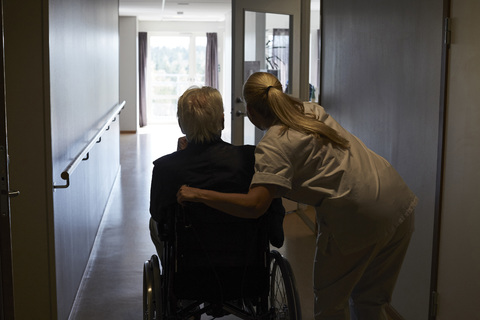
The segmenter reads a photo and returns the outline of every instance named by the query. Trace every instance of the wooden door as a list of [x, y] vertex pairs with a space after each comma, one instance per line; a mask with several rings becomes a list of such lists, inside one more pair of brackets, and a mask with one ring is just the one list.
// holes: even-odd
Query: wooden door
[[16, 193], [10, 193], [9, 186], [8, 149], [6, 115], [5, 86], [5, 75], [4, 62], [5, 60], [3, 34], [4, 36], [3, 19], [3, 1], [0, 4], [0, 21], [1, 33], [0, 50], [2, 54], [2, 59], [0, 65], [1, 86], [0, 89], [0, 120], [1, 124], [0, 133], [0, 222], [0, 274], [1, 278], [0, 291], [0, 319], [14, 319], [13, 286], [12, 259], [11, 232], [9, 194], [13, 195]]

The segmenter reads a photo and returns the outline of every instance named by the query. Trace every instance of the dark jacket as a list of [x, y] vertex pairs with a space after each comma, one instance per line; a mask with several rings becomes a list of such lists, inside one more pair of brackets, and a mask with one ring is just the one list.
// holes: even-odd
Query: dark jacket
[[[242, 146], [234, 146], [219, 139], [209, 143], [199, 144], [189, 143], [187, 148], [162, 157], [154, 161], [154, 166], [152, 178], [150, 202], [150, 213], [154, 220], [161, 223], [164, 213], [168, 211], [171, 206], [177, 205], [176, 193], [182, 185], [211, 190], [230, 193], [247, 193], [253, 176], [255, 159], [254, 154], [255, 147], [246, 145]], [[275, 215], [271, 223], [270, 239], [272, 244], [280, 248], [283, 243], [283, 234], [282, 223], [285, 212], [280, 199], [275, 199], [269, 211], [275, 211], [270, 215]], [[228, 219], [235, 218], [229, 215], [222, 214], [223, 218]]]

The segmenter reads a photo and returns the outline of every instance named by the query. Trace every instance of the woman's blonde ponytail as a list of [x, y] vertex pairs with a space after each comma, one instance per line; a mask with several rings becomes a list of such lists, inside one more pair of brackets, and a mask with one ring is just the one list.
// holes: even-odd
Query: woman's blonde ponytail
[[281, 84], [276, 77], [268, 73], [257, 72], [251, 75], [245, 84], [243, 92], [245, 100], [249, 106], [254, 109], [265, 118], [272, 120], [272, 124], [278, 124], [284, 127], [281, 133], [285, 133], [289, 128], [303, 133], [312, 135], [318, 139], [326, 138], [336, 145], [342, 148], [349, 148], [349, 141], [339, 135], [337, 131], [328, 126], [313, 115], [305, 114], [303, 104], [301, 101], [283, 93]]

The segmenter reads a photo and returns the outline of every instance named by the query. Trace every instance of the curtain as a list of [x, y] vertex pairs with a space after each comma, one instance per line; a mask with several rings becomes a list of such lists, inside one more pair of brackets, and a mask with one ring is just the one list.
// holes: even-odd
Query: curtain
[[147, 55], [147, 32], [139, 32], [138, 42], [139, 50], [139, 124], [141, 128], [147, 125], [146, 104], [146, 77]]
[[288, 86], [289, 70], [289, 41], [290, 33], [289, 29], [281, 29], [273, 28], [273, 49], [272, 51], [273, 55], [272, 59], [273, 65], [277, 68], [278, 72], [278, 76], [277, 77], [280, 81], [285, 91], [287, 91]]
[[218, 70], [217, 37], [217, 33], [207, 33], [206, 57], [205, 72], [205, 85], [218, 89]]

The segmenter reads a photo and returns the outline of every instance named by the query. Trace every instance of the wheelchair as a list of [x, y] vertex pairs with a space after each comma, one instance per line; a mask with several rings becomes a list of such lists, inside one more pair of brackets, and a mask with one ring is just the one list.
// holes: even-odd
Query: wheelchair
[[143, 276], [143, 320], [200, 320], [203, 313], [214, 319], [229, 315], [242, 319], [301, 319], [301, 308], [293, 272], [289, 263], [277, 250], [271, 250], [268, 238], [268, 212], [259, 219], [244, 219], [233, 217], [197, 203], [186, 206], [175, 206], [159, 226], [160, 237], [164, 244], [161, 260], [155, 253], [144, 263]]

